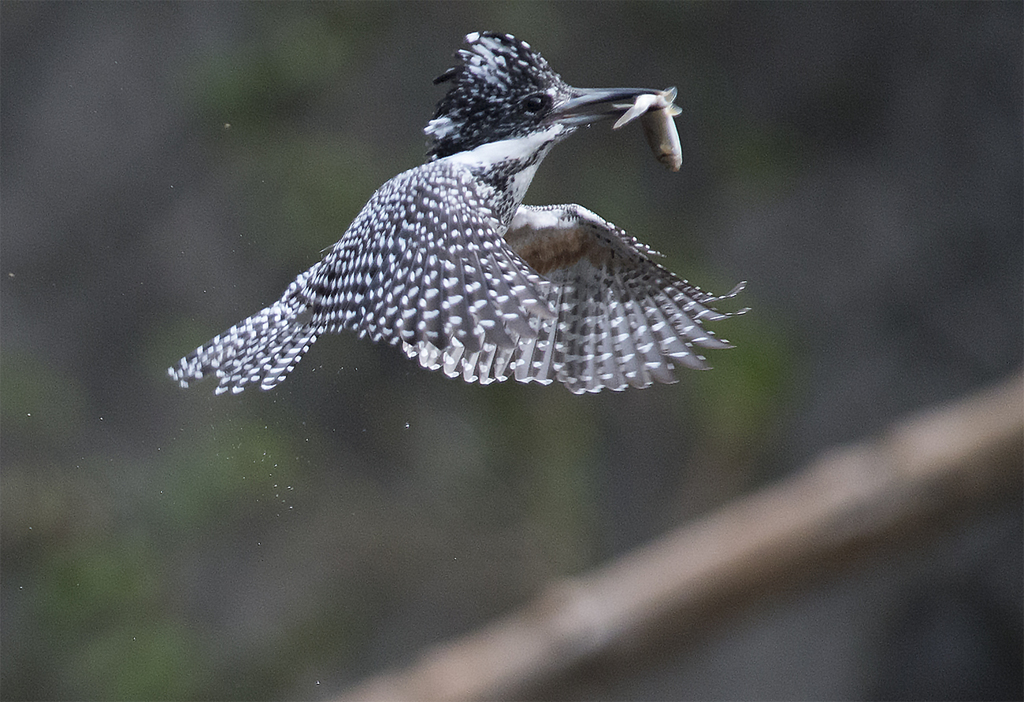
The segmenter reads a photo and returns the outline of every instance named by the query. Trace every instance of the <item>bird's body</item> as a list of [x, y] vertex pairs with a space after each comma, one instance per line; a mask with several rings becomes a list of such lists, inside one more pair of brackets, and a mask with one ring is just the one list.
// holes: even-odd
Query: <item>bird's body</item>
[[718, 299], [688, 284], [651, 259], [655, 252], [580, 205], [525, 206], [521, 203], [535, 172], [550, 148], [589, 121], [625, 111], [617, 101], [658, 92], [641, 90], [584, 91], [566, 86], [531, 47], [508, 35], [469, 34], [460, 64], [437, 79], [454, 83], [425, 131], [434, 139], [427, 162], [384, 183], [322, 260], [295, 279], [278, 301], [197, 349], [168, 372], [184, 386], [213, 372], [220, 378], [217, 392], [239, 392], [252, 383], [268, 389], [281, 382], [321, 333], [347, 331], [399, 346], [424, 367], [483, 383], [514, 377], [519, 381], [560, 382], [576, 392], [673, 382], [673, 363], [698, 368], [706, 366], [694, 347], [721, 348], [729, 346], [702, 328], [702, 321], [730, 316], [712, 308]]

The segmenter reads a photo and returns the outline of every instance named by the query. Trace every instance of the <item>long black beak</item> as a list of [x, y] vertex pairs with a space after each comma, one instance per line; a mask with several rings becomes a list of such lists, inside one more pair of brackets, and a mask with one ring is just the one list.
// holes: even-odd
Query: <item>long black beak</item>
[[650, 89], [629, 88], [590, 89], [572, 88], [574, 96], [551, 111], [550, 117], [559, 122], [570, 125], [582, 125], [609, 118], [616, 118], [624, 114], [636, 99], [642, 95], [657, 95], [662, 91]]

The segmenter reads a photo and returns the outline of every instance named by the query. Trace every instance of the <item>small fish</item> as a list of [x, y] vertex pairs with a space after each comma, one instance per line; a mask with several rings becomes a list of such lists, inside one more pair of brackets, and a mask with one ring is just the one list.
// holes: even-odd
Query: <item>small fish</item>
[[629, 108], [612, 127], [617, 129], [639, 117], [646, 138], [653, 152], [661, 163], [672, 171], [679, 171], [682, 161], [681, 144], [673, 118], [682, 112], [673, 102], [677, 94], [676, 88], [670, 88], [660, 93], [641, 95], [630, 105], [616, 105], [618, 108]]

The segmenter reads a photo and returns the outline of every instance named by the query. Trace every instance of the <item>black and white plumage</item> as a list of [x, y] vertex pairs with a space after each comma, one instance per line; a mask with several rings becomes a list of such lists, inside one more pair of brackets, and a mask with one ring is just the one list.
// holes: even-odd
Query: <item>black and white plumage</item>
[[220, 379], [215, 392], [239, 392], [253, 383], [267, 390], [282, 381], [321, 334], [346, 330], [400, 347], [424, 367], [483, 384], [512, 377], [523, 382], [560, 382], [574, 392], [649, 386], [653, 382], [674, 382], [673, 366], [707, 367], [697, 349], [729, 347], [702, 325], [731, 315], [715, 310], [714, 303], [738, 293], [742, 285], [720, 298], [686, 283], [652, 259], [656, 252], [580, 205], [526, 206], [521, 203], [536, 169], [551, 147], [586, 123], [623, 114], [636, 97], [660, 92], [643, 89], [584, 90], [567, 86], [531, 46], [506, 34], [472, 33], [459, 53], [460, 63], [434, 81], [452, 83], [425, 131], [432, 139], [427, 162], [384, 183], [322, 260], [294, 280], [278, 301], [201, 346], [168, 371], [183, 387], [212, 373]]

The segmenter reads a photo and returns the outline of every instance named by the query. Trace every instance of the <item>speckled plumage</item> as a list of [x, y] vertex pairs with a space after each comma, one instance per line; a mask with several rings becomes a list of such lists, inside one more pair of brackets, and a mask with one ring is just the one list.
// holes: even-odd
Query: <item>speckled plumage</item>
[[484, 384], [513, 377], [520, 381], [560, 382], [575, 393], [674, 381], [674, 364], [703, 369], [705, 362], [695, 349], [728, 347], [701, 325], [730, 315], [713, 309], [718, 299], [681, 280], [652, 259], [655, 253], [620, 229], [578, 205], [531, 207], [520, 204], [533, 174], [549, 149], [574, 131], [581, 120], [558, 110], [577, 96], [529, 46], [508, 35], [470, 34], [459, 65], [437, 79], [452, 85], [426, 130], [433, 140], [428, 163], [400, 174], [383, 185], [322, 259], [288, 286], [281, 299], [195, 350], [168, 371], [183, 387], [212, 373], [220, 379], [216, 392], [239, 392], [252, 383], [267, 390], [282, 381], [321, 334], [349, 330], [375, 341], [397, 345], [424, 367]]

